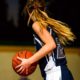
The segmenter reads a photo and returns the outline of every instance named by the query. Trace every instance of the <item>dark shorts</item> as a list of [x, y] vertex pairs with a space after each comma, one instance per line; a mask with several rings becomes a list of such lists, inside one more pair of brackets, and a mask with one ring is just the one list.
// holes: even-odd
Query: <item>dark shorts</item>
[[62, 73], [61, 71], [62, 75], [62, 80], [74, 80], [72, 75], [70, 71], [67, 66], [61, 66], [61, 69]]

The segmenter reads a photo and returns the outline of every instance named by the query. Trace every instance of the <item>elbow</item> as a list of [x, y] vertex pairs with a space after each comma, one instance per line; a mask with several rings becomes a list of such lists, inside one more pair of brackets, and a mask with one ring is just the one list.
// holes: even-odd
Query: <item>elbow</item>
[[52, 43], [49, 43], [49, 46], [51, 49], [52, 50], [56, 48], [56, 44], [54, 42], [50, 42]]
[[52, 43], [54, 44], [51, 44], [52, 49], [55, 49], [56, 48], [56, 44]]

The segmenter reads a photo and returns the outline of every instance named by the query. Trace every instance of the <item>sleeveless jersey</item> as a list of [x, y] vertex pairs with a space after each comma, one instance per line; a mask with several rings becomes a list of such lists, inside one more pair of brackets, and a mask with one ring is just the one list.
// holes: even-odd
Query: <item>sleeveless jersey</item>
[[[59, 40], [56, 34], [52, 29], [53, 28], [49, 27], [47, 29], [50, 34], [53, 38], [55, 42], [57, 47], [51, 51], [51, 55], [50, 56], [48, 55], [45, 56], [39, 60], [39, 65], [41, 72], [42, 76], [45, 77], [46, 76], [45, 72], [45, 68], [48, 63], [49, 60], [52, 56], [52, 59], [55, 63], [56, 66], [65, 65], [66, 65], [67, 61], [66, 60], [64, 49]], [[37, 51], [41, 48], [42, 48], [43, 45], [44, 47], [44, 43], [43, 42], [38, 36], [35, 32], [33, 32], [33, 36], [34, 44], [36, 48], [36, 52]]]

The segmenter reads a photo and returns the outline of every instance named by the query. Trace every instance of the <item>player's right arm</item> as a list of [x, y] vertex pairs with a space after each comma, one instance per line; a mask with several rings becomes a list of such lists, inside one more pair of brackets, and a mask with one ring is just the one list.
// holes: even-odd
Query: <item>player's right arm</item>
[[35, 22], [32, 27], [34, 31], [40, 38], [44, 43], [43, 47], [39, 50], [29, 59], [31, 63], [31, 64], [39, 60], [43, 57], [49, 53], [54, 49], [56, 48], [56, 46], [55, 42], [53, 38], [47, 30], [46, 28], [42, 27], [42, 32], [40, 26], [38, 22]]
[[29, 71], [27, 71], [29, 67], [29, 66], [35, 62], [36, 62], [42, 58], [46, 55], [50, 53], [52, 50], [56, 48], [56, 45], [54, 40], [50, 34], [46, 29], [46, 28], [43, 27], [41, 32], [40, 27], [40, 26], [38, 22], [35, 22], [32, 27], [35, 32], [40, 38], [44, 43], [44, 44], [41, 49], [36, 52], [33, 56], [27, 59], [20, 58], [18, 57], [19, 60], [21, 60], [21, 64], [16, 67], [16, 68], [20, 68], [16, 71], [19, 72], [21, 72], [21, 74], [24, 70], [25, 68], [27, 73]]

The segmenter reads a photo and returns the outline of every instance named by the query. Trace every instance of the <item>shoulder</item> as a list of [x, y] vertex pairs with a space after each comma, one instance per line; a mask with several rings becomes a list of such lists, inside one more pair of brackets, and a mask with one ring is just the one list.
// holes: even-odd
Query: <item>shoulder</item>
[[37, 21], [32, 24], [32, 28], [35, 32], [39, 32], [41, 28], [40, 29], [40, 25], [38, 21]]
[[38, 26], [39, 27], [40, 26], [38, 21], [37, 21], [33, 23], [32, 26], [33, 29]]

